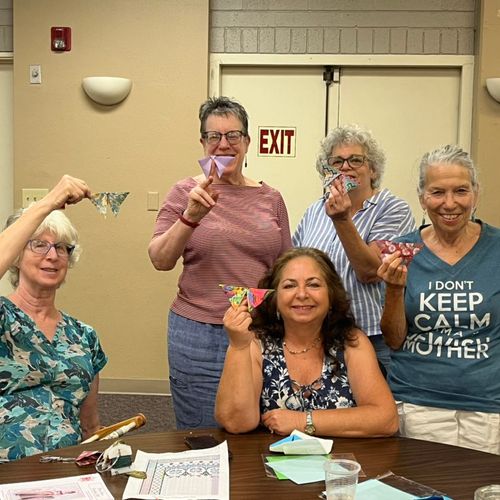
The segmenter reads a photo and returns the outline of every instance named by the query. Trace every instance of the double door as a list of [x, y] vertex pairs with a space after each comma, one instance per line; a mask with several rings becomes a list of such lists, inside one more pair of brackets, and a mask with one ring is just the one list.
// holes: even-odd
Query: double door
[[324, 80], [325, 66], [305, 65], [222, 65], [218, 66], [220, 71], [219, 94], [233, 97], [242, 103], [249, 113], [251, 143], [248, 154], [248, 168], [246, 175], [256, 180], [262, 180], [281, 191], [288, 208], [292, 233], [308, 205], [321, 196], [322, 188], [315, 162], [321, 140], [325, 134], [325, 130], [341, 124], [356, 123], [371, 130], [386, 152], [387, 160], [382, 186], [408, 201], [418, 221], [422, 213], [416, 194], [419, 160], [423, 153], [442, 144], [460, 143], [467, 148], [471, 124], [464, 121], [463, 73], [461, 67], [399, 67], [347, 66], [334, 68], [334, 81], [328, 85]]

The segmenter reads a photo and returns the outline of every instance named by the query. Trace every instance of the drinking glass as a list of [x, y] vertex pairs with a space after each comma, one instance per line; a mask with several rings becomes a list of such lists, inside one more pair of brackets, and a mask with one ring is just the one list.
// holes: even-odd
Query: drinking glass
[[479, 488], [475, 491], [474, 500], [500, 500], [500, 485], [488, 485]]
[[325, 462], [324, 466], [327, 500], [354, 500], [359, 471], [360, 471], [360, 464], [354, 461], [345, 459], [332, 459]]

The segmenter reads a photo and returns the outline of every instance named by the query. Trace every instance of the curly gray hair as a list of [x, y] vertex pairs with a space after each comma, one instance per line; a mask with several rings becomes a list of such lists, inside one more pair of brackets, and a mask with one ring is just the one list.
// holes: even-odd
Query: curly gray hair
[[[78, 243], [78, 232], [66, 215], [61, 210], [55, 210], [48, 215], [42, 222], [30, 238], [35, 239], [45, 232], [49, 232], [53, 234], [57, 240], [65, 244], [75, 246], [69, 257], [68, 266], [73, 267], [79, 259], [81, 252], [81, 247]], [[21, 253], [9, 268], [9, 280], [12, 286], [16, 289], [19, 284], [19, 262], [22, 255]], [[17, 211], [8, 218], [5, 227], [6, 228], [15, 222], [25, 211], [30, 209], [29, 207]]]
[[468, 153], [458, 146], [448, 144], [426, 153], [422, 157], [419, 168], [419, 176], [417, 190], [418, 194], [422, 195], [425, 189], [427, 171], [430, 166], [435, 165], [458, 165], [463, 167], [468, 170], [472, 187], [474, 191], [478, 191], [479, 187], [477, 171], [472, 159]]
[[384, 152], [378, 143], [373, 137], [371, 132], [355, 124], [349, 124], [332, 129], [321, 142], [320, 150], [317, 157], [316, 168], [322, 178], [324, 175], [324, 168], [327, 164], [327, 159], [331, 154], [332, 150], [341, 145], [360, 145], [364, 150], [364, 155], [366, 156], [370, 166], [375, 175], [372, 181], [372, 187], [376, 188], [380, 186], [381, 181], [385, 167], [386, 158]]

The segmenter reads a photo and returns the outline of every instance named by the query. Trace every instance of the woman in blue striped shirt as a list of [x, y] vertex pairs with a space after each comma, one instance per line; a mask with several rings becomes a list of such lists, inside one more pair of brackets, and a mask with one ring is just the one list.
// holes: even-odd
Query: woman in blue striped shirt
[[336, 172], [343, 173], [325, 187], [325, 195], [308, 207], [293, 236], [293, 246], [317, 248], [327, 253], [333, 262], [350, 296], [353, 312], [357, 324], [369, 337], [377, 353], [378, 358], [387, 369], [390, 361], [390, 352], [383, 339], [380, 324], [385, 284], [377, 277], [377, 270], [382, 261], [375, 240], [390, 240], [415, 230], [415, 223], [409, 205], [386, 189], [381, 189], [380, 185], [385, 165], [385, 154], [370, 132], [355, 125], [344, 125], [331, 130], [322, 141], [316, 164], [317, 169], [322, 179]]

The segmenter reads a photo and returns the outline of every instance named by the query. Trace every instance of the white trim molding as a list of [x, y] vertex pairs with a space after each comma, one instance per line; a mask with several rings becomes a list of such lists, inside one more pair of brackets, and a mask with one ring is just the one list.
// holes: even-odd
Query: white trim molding
[[327, 65], [344, 67], [349, 66], [396, 67], [423, 67], [446, 68], [457, 68], [461, 70], [460, 85], [460, 101], [458, 113], [459, 118], [458, 129], [458, 142], [465, 150], [470, 150], [471, 146], [472, 114], [474, 66], [474, 56], [470, 55], [358, 55], [332, 54], [297, 55], [289, 54], [240, 54], [214, 53], [210, 56], [209, 96], [220, 95], [221, 89], [221, 75], [223, 67], [232, 66], [323, 66]]

